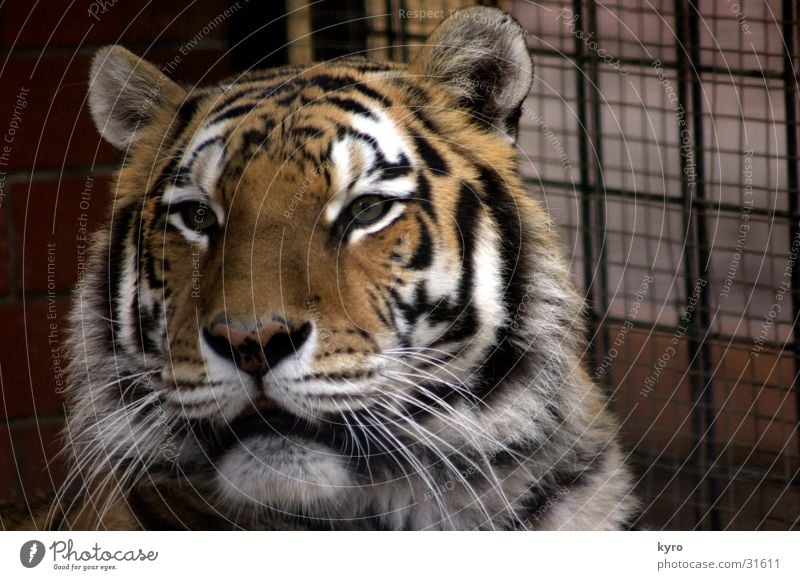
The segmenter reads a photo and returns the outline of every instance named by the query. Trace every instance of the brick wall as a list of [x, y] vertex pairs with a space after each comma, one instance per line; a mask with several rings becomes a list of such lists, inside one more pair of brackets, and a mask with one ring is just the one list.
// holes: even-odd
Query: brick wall
[[70, 290], [76, 278], [78, 249], [83, 226], [94, 229], [104, 220], [113, 196], [111, 177], [117, 159], [114, 151], [100, 140], [90, 119], [85, 102], [89, 63], [97, 47], [117, 42], [163, 66], [180, 54], [181, 58], [171, 76], [191, 83], [217, 80], [230, 73], [226, 39], [228, 22], [224, 12], [229, 4], [224, 0], [197, 0], [192, 3], [56, 0], [35, 4], [22, 0], [10, 1], [0, 8], [0, 257], [0, 485], [0, 502], [50, 492], [63, 476], [64, 464], [55, 455], [63, 419], [60, 345], [66, 325]]

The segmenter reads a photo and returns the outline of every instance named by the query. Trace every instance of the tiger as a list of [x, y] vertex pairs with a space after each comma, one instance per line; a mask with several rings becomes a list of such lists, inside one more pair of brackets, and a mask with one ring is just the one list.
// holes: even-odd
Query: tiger
[[212, 86], [189, 86], [170, 79], [155, 65], [117, 45], [99, 49], [92, 64], [87, 103], [98, 132], [122, 155], [107, 225], [95, 234], [70, 315], [66, 445], [74, 464], [49, 512], [48, 526], [54, 529], [469, 530], [622, 530], [635, 528], [638, 516], [633, 474], [619, 440], [620, 424], [609, 409], [607, 397], [584, 368], [586, 347], [583, 302], [572, 285], [555, 226], [541, 204], [524, 188], [519, 169], [518, 126], [534, 77], [524, 29], [512, 16], [497, 8], [475, 7], [456, 11], [440, 23], [408, 63], [383, 62], [353, 55], [326, 62], [249, 71]]

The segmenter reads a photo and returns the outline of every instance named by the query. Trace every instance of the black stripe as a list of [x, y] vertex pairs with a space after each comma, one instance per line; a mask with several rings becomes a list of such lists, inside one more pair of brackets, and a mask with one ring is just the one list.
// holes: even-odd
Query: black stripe
[[[146, 282], [151, 289], [160, 289], [164, 287], [164, 281], [158, 274], [156, 266], [156, 259], [144, 239], [140, 230], [142, 224], [138, 223], [134, 235], [134, 239], [139, 251], [137, 264], [141, 266], [141, 271], [140, 275], [143, 274]], [[163, 231], [164, 213], [165, 206], [160, 203], [156, 203], [155, 208], [159, 210], [153, 223], [147, 225], [148, 231]]]
[[440, 175], [449, 175], [449, 167], [447, 163], [437, 150], [433, 147], [427, 139], [418, 133], [412, 131], [412, 137], [421, 160], [429, 169]]
[[327, 92], [331, 92], [343, 90], [353, 90], [360, 93], [365, 96], [378, 102], [385, 108], [391, 108], [392, 104], [388, 97], [377, 91], [372, 89], [365, 85], [363, 80], [360, 81], [353, 77], [346, 75], [337, 76], [321, 74], [308, 79], [308, 84], [317, 86]]
[[383, 165], [387, 164], [379, 143], [375, 137], [359, 130], [348, 127], [345, 127], [340, 129], [339, 133], [341, 137], [346, 136], [350, 136], [356, 139], [364, 142], [374, 149], [376, 154], [377, 160], [376, 165]]
[[142, 224], [142, 214], [140, 214], [138, 219], [135, 220], [131, 248], [134, 253], [134, 260], [136, 264], [135, 274], [134, 272], [135, 287], [132, 292], [132, 298], [130, 308], [131, 323], [133, 326], [134, 342], [143, 352], [143, 334], [140, 319], [140, 297], [142, 273], [141, 265], [143, 261], [142, 258], [146, 255], [151, 258], [144, 261], [146, 265], [145, 270], [150, 270], [149, 275], [155, 277], [154, 266], [153, 261], [146, 249], [142, 244], [141, 236]]
[[[137, 259], [136, 287], [131, 306], [131, 314], [134, 325], [136, 343], [143, 352], [156, 352], [157, 349], [151, 335], [156, 324], [154, 315], [141, 307], [140, 296], [144, 285], [150, 290], [156, 290], [164, 288], [164, 280], [158, 275], [155, 258], [149, 248], [143, 235], [143, 229], [159, 231], [163, 229], [159, 224], [163, 222], [163, 213], [157, 213], [153, 223], [142, 224], [142, 218], [136, 220], [135, 230], [132, 237], [139, 252]], [[158, 210], [163, 206], [159, 203], [153, 202]]]
[[108, 290], [107, 299], [109, 317], [112, 321], [110, 328], [111, 334], [109, 343], [116, 350], [115, 336], [122, 334], [121, 321], [121, 316], [118, 309], [120, 305], [121, 279], [125, 269], [125, 256], [128, 246], [134, 219], [140, 215], [141, 203], [133, 203], [115, 210], [112, 215], [110, 244], [108, 250]]
[[309, 139], [316, 138], [325, 133], [327, 129], [323, 127], [305, 126], [301, 127], [293, 126], [290, 131], [292, 137], [296, 139], [300, 138], [304, 138]]
[[351, 98], [334, 95], [328, 95], [323, 102], [328, 102], [334, 104], [347, 112], [364, 116], [377, 121], [376, 115], [362, 104]]
[[[188, 181], [189, 175], [185, 172], [185, 168], [178, 168], [179, 159], [182, 157], [182, 152], [179, 151], [174, 153], [172, 157], [161, 172], [153, 185], [147, 193], [147, 197], [154, 196], [168, 183], [174, 183], [177, 185], [185, 185]], [[180, 142], [182, 136], [196, 114], [201, 97], [196, 97], [187, 99], [181, 104], [170, 128], [170, 137], [173, 144]]]
[[279, 91], [286, 88], [294, 87], [296, 88], [302, 85], [301, 80], [294, 78], [284, 78], [277, 82], [271, 83], [263, 85], [251, 86], [246, 85], [251, 79], [243, 79], [244, 84], [240, 86], [235, 86], [231, 95], [227, 96], [222, 100], [218, 102], [210, 112], [209, 115], [217, 115], [224, 114], [226, 109], [247, 98], [253, 98], [263, 102], [263, 101], [272, 97]]
[[[155, 182], [147, 193], [146, 198], [160, 197], [166, 187], [171, 185], [178, 186], [183, 186], [188, 184], [190, 180], [189, 168], [183, 167], [179, 167], [179, 162], [182, 156], [182, 152], [178, 151], [167, 163]], [[167, 210], [166, 206], [161, 205]]]
[[181, 172], [187, 169], [189, 174], [194, 163], [197, 158], [204, 150], [213, 145], [218, 144], [225, 146], [226, 138], [222, 136], [214, 136], [202, 142], [202, 143], [195, 147], [191, 154], [191, 158], [187, 166], [181, 167], [178, 172]]
[[451, 324], [449, 328], [432, 343], [433, 346], [440, 347], [452, 343], [462, 342], [476, 333], [478, 327], [475, 314], [475, 308], [470, 304], [457, 312], [457, 317]]
[[[157, 210], [149, 223], [142, 225], [141, 220], [137, 220], [137, 227], [134, 233], [134, 239], [140, 252], [138, 261], [139, 269], [137, 277], [137, 289], [132, 306], [133, 318], [135, 322], [137, 342], [144, 353], [158, 353], [158, 346], [152, 336], [158, 324], [158, 312], [151, 312], [141, 307], [140, 300], [140, 293], [146, 289], [152, 291], [164, 289], [165, 283], [158, 271], [156, 259], [142, 234], [142, 228], [151, 231], [163, 231], [166, 218], [163, 204], [156, 200], [153, 204]], [[154, 308], [158, 309], [159, 305], [156, 301]], [[166, 263], [162, 262], [166, 268]]]
[[427, 225], [423, 219], [419, 218], [417, 219], [420, 230], [420, 240], [411, 259], [408, 264], [407, 267], [413, 270], [422, 270], [427, 268], [431, 265], [433, 257], [433, 245], [431, 236]]
[[515, 468], [538, 452], [543, 445], [550, 443], [549, 439], [542, 438], [542, 440], [533, 440], [525, 439], [507, 442], [502, 449], [492, 456], [491, 464], [495, 467], [500, 468]]
[[415, 109], [414, 113], [416, 117], [421, 123], [425, 130], [430, 134], [435, 136], [439, 136], [443, 134], [443, 132], [425, 112], [421, 109]]
[[535, 483], [531, 485], [527, 497], [522, 500], [523, 518], [528, 520], [532, 525], [541, 518], [549, 511], [548, 501], [552, 504], [557, 502], [574, 488], [585, 484], [589, 476], [598, 471], [606, 455], [607, 446], [603, 445], [595, 449], [568, 454], [559, 464], [555, 465]]
[[409, 304], [404, 302], [395, 288], [391, 288], [389, 292], [392, 299], [397, 308], [407, 325], [411, 327], [415, 326], [418, 319], [424, 312], [426, 305], [418, 302], [414, 304]]
[[[371, 290], [367, 288], [367, 293], [370, 299], [371, 305], [373, 308], [373, 310], [381, 323], [387, 327], [392, 327], [390, 320], [388, 320], [382, 311], [380, 307], [382, 304], [380, 298]], [[373, 343], [374, 345], [374, 338]]]
[[171, 130], [172, 137], [174, 141], [179, 137], [190, 123], [196, 114], [200, 101], [202, 97], [188, 97], [180, 106], [177, 113], [177, 118], [180, 122], [172, 125]]
[[[352, 457], [359, 462], [359, 473], [364, 474], [382, 470], [391, 473], [398, 473], [398, 462], [403, 462], [406, 455], [410, 453], [418, 458], [424, 463], [425, 450], [423, 446], [407, 440], [407, 434], [401, 429], [391, 430], [391, 424], [385, 423], [379, 426], [374, 425], [376, 420], [374, 415], [362, 410], [358, 410], [342, 414], [353, 428], [353, 435], [348, 435], [348, 431], [343, 431], [344, 435], [343, 443], [348, 444], [347, 436], [352, 441], [354, 435], [357, 442], [356, 449], [366, 450], [368, 456]], [[413, 417], [415, 413], [411, 410], [406, 410], [406, 416]], [[345, 425], [340, 425], [341, 430], [345, 430]], [[385, 432], [390, 429], [391, 436]], [[414, 469], [409, 464], [409, 469]]]
[[417, 181], [416, 198], [420, 203], [421, 208], [429, 215], [435, 223], [437, 220], [435, 207], [431, 200], [431, 189], [429, 179], [421, 172], [417, 172]]
[[154, 338], [154, 334], [158, 327], [159, 317], [162, 311], [160, 303], [156, 301], [153, 312], [140, 312], [140, 323], [142, 327], [142, 348], [145, 353], [156, 354], [159, 352], [158, 343], [158, 339]]
[[[478, 165], [484, 197], [488, 211], [500, 233], [500, 251], [504, 309], [507, 314], [515, 312], [525, 299], [526, 285], [529, 275], [527, 262], [523, 257], [525, 250], [525, 243], [520, 214], [513, 197], [495, 170], [486, 166]], [[518, 364], [526, 354], [520, 342], [512, 339], [519, 331], [510, 324], [502, 328], [502, 333], [498, 338], [498, 346], [487, 358], [479, 372], [475, 392], [485, 399], [494, 391], [496, 386], [504, 382], [513, 371], [524, 372], [523, 366]]]
[[[242, 140], [245, 150], [248, 151], [252, 148], [259, 149], [267, 142], [271, 134], [275, 128], [275, 124], [265, 122], [264, 127], [257, 129], [250, 129], [244, 132], [242, 136]], [[245, 153], [243, 157], [248, 158]]]
[[415, 114], [419, 112], [419, 109], [429, 106], [434, 100], [428, 91], [418, 84], [416, 84], [410, 79], [402, 77], [395, 77], [390, 80], [390, 83], [396, 86], [405, 93], [405, 104], [411, 107]]
[[380, 72], [394, 70], [394, 68], [391, 64], [378, 61], [369, 60], [358, 57], [354, 57], [335, 61], [335, 65], [342, 65], [350, 67], [360, 72]]
[[395, 179], [410, 174], [413, 169], [409, 164], [408, 160], [401, 156], [401, 160], [396, 164], [389, 164], [381, 168], [380, 178], [386, 180]]
[[213, 117], [210, 121], [205, 124], [206, 127], [210, 127], [228, 120], [247, 115], [257, 107], [259, 103], [249, 103], [232, 107]]
[[393, 107], [391, 100], [386, 96], [377, 91], [370, 88], [361, 83], [354, 85], [350, 88], [380, 103], [384, 109]]
[[481, 205], [478, 195], [468, 184], [462, 183], [460, 188], [456, 211], [456, 222], [461, 239], [462, 276], [459, 283], [458, 296], [458, 301], [451, 307], [450, 312], [454, 317], [449, 329], [433, 342], [433, 346], [440, 346], [447, 343], [458, 341], [474, 333], [477, 329], [474, 307], [472, 303], [474, 282], [474, 260], [475, 238], [479, 223], [479, 213]]
[[426, 282], [422, 281], [415, 286], [414, 293], [414, 305], [417, 310], [420, 311], [424, 308], [424, 309], [428, 309], [432, 306], [429, 301], [429, 299]]

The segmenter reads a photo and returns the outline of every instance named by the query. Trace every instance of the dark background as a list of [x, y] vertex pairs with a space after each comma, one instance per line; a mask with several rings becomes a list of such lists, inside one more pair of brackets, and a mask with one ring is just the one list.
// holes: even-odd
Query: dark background
[[[497, 2], [523, 22], [536, 64], [536, 80], [521, 121], [521, 167], [532, 192], [552, 213], [576, 283], [587, 299], [590, 328], [586, 365], [608, 392], [622, 423], [621, 435], [640, 479], [638, 491], [645, 503], [644, 526], [678, 529], [792, 529], [800, 526], [798, 377], [800, 350], [795, 330], [800, 310], [800, 264], [791, 269], [787, 252], [798, 231], [798, 18], [795, 0], [744, 0], [739, 14], [725, 1], [583, 2]], [[80, 214], [86, 212], [91, 230], [103, 220], [112, 197], [110, 180], [117, 158], [96, 133], [84, 103], [91, 57], [98, 47], [117, 42], [163, 66], [182, 55], [171, 76], [190, 83], [208, 83], [247, 68], [324, 59], [362, 51], [375, 58], [407, 59], [439, 20], [438, 16], [402, 18], [400, 10], [448, 10], [474, 2], [409, 0], [320, 2], [309, 8], [300, 2], [198, 0], [185, 4], [123, 0], [103, 3], [57, 0], [35, 4], [19, 0], [0, 7], [0, 153], [12, 122], [16, 125], [0, 181], [0, 500], [23, 501], [56, 488], [65, 470], [56, 454], [63, 413], [56, 370], [59, 342], [48, 340], [54, 322], [56, 336], [64, 330], [76, 271]], [[665, 87], [674, 91], [687, 122], [692, 180], [687, 174], [674, 104]], [[648, 392], [645, 387], [675, 337], [679, 341]], [[771, 305], [780, 302], [781, 310], [765, 331]], [[763, 348], [755, 357], [754, 337], [765, 336]], [[88, 209], [78, 202], [91, 183]], [[745, 212], [749, 231], [739, 238]], [[642, 294], [644, 279], [654, 280]], [[660, 59], [662, 74], [651, 64]]]

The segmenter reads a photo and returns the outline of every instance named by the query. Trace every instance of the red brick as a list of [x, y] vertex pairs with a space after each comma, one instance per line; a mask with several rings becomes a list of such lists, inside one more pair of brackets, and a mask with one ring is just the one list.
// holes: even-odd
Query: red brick
[[[79, 46], [83, 43], [93, 45], [115, 43], [150, 42], [154, 40], [176, 40], [191, 39], [226, 9], [227, 2], [223, 0], [200, 0], [190, 3], [152, 2], [148, 3], [106, 0], [102, 3], [91, 0], [50, 0], [38, 3], [20, 2], [5, 3], [2, 27], [2, 42], [5, 47], [15, 49], [48, 46]], [[225, 38], [228, 21], [219, 23], [205, 38]], [[95, 10], [93, 17], [89, 11], [93, 4], [97, 8], [103, 5], [107, 6], [106, 11]]]
[[9, 271], [9, 262], [8, 245], [7, 241], [8, 235], [7, 220], [9, 219], [8, 210], [5, 205], [7, 198], [0, 202], [0, 230], [0, 295], [7, 294], [10, 288]]
[[19, 451], [20, 463], [20, 475], [22, 488], [28, 497], [50, 496], [56, 492], [66, 477], [67, 464], [64, 454], [58, 454], [62, 447], [62, 440], [61, 431], [64, 424], [44, 424], [15, 428], [12, 433], [16, 447]]
[[4, 423], [0, 423], [0, 465], [2, 465], [2, 469], [0, 469], [0, 505], [15, 496], [18, 490], [18, 482], [16, 465], [11, 438], [8, 426]]
[[85, 103], [90, 57], [86, 55], [75, 56], [53, 55], [41, 57], [10, 58], [4, 67], [0, 81], [3, 89], [0, 93], [0, 133], [7, 135], [16, 107], [19, 116], [18, 125], [9, 146], [7, 170], [33, 170], [41, 168], [114, 162], [115, 156], [112, 148], [104, 144], [95, 129]]
[[[93, 177], [89, 179], [76, 177], [59, 180], [38, 181], [18, 184], [12, 189], [15, 206], [15, 246], [21, 270], [18, 283], [23, 292], [38, 292], [70, 290], [77, 279], [78, 252], [86, 249], [87, 241], [78, 239], [86, 234], [80, 229], [84, 227], [93, 232], [105, 221], [110, 202], [109, 191], [109, 178]], [[82, 204], [84, 190], [92, 195], [86, 204]], [[47, 269], [52, 265], [51, 274]]]
[[[69, 301], [60, 299], [49, 305], [44, 301], [29, 301], [24, 309], [22, 304], [0, 305], [0, 318], [3, 324], [3, 331], [0, 335], [0, 400], [0, 418], [23, 417], [51, 415], [62, 411], [62, 399], [60, 393], [64, 386], [63, 379], [56, 376], [54, 367], [55, 361], [53, 348], [62, 346]], [[59, 340], [51, 344], [48, 340], [54, 323]], [[66, 362], [63, 358], [57, 361], [63, 366]], [[54, 311], [55, 318], [47, 318]]]
[[[111, 146], [105, 144], [97, 132], [90, 117], [86, 101], [91, 55], [81, 54], [76, 56], [53, 55], [25, 58], [10, 58], [0, 74], [0, 132], [4, 140], [14, 117], [15, 107], [18, 115], [7, 155], [7, 170], [25, 170], [114, 163], [117, 158]], [[230, 71], [229, 60], [222, 49], [196, 49], [183, 56], [170, 75], [192, 84], [202, 79], [201, 84], [207, 84], [227, 76]], [[158, 48], [149, 52], [146, 57], [162, 67], [181, 54], [177, 49]]]

